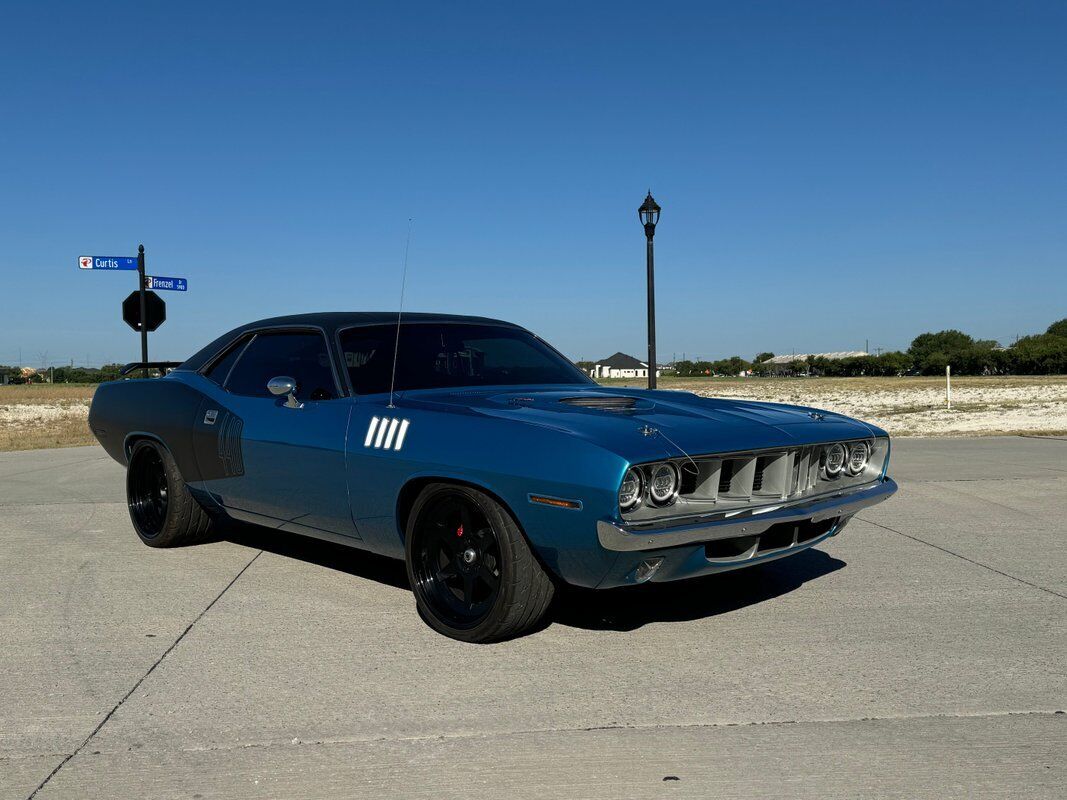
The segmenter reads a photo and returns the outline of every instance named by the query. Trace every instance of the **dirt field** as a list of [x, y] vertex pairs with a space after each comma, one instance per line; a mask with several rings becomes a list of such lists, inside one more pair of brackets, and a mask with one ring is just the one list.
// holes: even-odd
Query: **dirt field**
[[[738, 379], [685, 379], [661, 378], [660, 388], [688, 390], [704, 395], [809, 405], [868, 420], [899, 436], [938, 436], [1017, 433], [1061, 435], [1067, 433], [1067, 376], [1045, 377], [959, 378], [953, 380], [953, 410], [945, 409], [945, 388], [943, 378]], [[96, 386], [59, 384], [0, 387], [0, 451], [69, 446], [93, 443], [85, 418]], [[639, 381], [605, 381], [609, 385], [644, 385]]]
[[0, 451], [83, 445], [95, 442], [88, 428], [87, 421], [88, 408], [97, 386], [80, 384], [28, 385], [0, 386]]
[[[692, 391], [703, 396], [727, 397], [812, 406], [849, 415], [877, 424], [896, 436], [990, 435], [1011, 433], [1060, 434], [1067, 432], [1067, 376], [961, 377], [952, 379], [952, 410], [945, 408], [945, 378], [789, 378], [775, 379], [745, 378], [660, 378], [660, 388]], [[611, 380], [603, 382], [609, 385], [644, 386], [644, 381]]]

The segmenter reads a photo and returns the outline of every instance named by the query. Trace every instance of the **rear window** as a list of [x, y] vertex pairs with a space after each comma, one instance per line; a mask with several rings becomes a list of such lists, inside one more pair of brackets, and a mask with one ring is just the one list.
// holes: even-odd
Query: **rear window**
[[250, 337], [242, 337], [228, 349], [226, 353], [211, 366], [203, 375], [221, 386], [225, 384], [227, 378], [233, 366], [237, 361], [243, 349], [248, 343]]

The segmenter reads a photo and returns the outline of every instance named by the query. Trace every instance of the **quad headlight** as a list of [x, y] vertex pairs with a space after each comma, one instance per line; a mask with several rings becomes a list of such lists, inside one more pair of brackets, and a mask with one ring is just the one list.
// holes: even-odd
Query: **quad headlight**
[[864, 471], [870, 459], [870, 447], [867, 442], [854, 442], [849, 446], [849, 450], [847, 466], [848, 472], [852, 475], [858, 475]]
[[678, 468], [674, 463], [661, 462], [641, 467], [631, 467], [625, 474], [618, 493], [619, 506], [622, 511], [632, 511], [644, 502], [656, 507], [662, 507], [672, 504], [678, 496], [680, 488], [680, 476]]
[[677, 496], [680, 484], [677, 466], [670, 463], [661, 463], [652, 466], [648, 489], [650, 498], [655, 505], [662, 506], [671, 503]]
[[636, 468], [629, 468], [625, 475], [619, 491], [619, 502], [620, 508], [624, 511], [632, 509], [638, 505], [642, 497], [644, 485], [644, 481], [640, 470]]

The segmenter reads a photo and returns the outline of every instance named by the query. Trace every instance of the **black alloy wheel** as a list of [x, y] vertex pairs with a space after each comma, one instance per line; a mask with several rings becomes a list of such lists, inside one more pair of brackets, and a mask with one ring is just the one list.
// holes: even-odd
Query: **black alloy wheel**
[[170, 495], [166, 469], [159, 452], [155, 447], [142, 447], [137, 450], [130, 464], [130, 474], [128, 484], [128, 503], [131, 516], [142, 538], [149, 539], [156, 537], [162, 531], [167, 519], [169, 496]]
[[499, 540], [486, 514], [463, 491], [446, 489], [438, 493], [421, 511], [415, 524], [411, 567], [414, 591], [435, 616], [450, 627], [459, 630], [469, 630], [481, 623], [491, 613], [500, 591], [502, 559]]

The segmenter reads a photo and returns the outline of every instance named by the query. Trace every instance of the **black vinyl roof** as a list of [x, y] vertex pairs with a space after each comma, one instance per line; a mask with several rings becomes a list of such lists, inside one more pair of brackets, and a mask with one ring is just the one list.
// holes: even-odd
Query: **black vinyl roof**
[[[279, 316], [248, 323], [223, 334], [182, 363], [178, 370], [198, 370], [239, 336], [248, 331], [265, 328], [295, 328], [306, 327], [323, 329], [330, 340], [338, 329], [366, 325], [397, 324], [398, 312], [321, 312]], [[417, 312], [403, 312], [401, 324], [430, 323], [457, 323], [498, 325], [516, 328], [521, 327], [504, 321], [483, 317]]]

